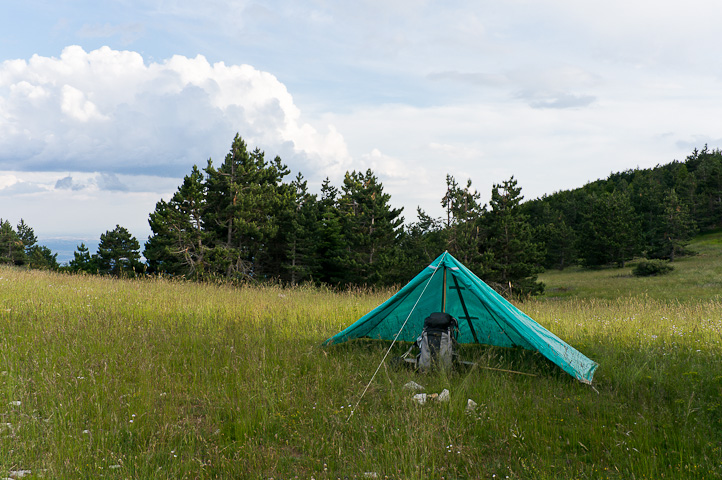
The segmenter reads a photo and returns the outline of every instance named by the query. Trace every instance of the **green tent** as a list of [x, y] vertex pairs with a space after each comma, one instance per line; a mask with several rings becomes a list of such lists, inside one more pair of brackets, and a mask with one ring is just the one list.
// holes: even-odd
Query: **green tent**
[[459, 321], [459, 342], [511, 347], [517, 346], [538, 351], [565, 371], [582, 382], [591, 384], [594, 372], [598, 365], [536, 322], [498, 294], [450, 254], [446, 251], [393, 296], [344, 330], [325, 341], [323, 345], [331, 345], [362, 337], [377, 339], [413, 342], [421, 332], [424, 320], [430, 313], [439, 311], [447, 312]]

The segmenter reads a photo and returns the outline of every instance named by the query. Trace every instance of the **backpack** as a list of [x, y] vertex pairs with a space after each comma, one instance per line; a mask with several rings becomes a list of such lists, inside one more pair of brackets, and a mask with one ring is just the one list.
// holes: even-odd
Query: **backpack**
[[458, 324], [456, 319], [447, 313], [436, 312], [431, 314], [425, 319], [423, 329], [415, 344], [419, 348], [420, 352], [416, 357], [415, 365], [418, 370], [427, 371], [436, 368], [447, 370], [451, 368], [456, 356], [456, 348], [458, 333]]

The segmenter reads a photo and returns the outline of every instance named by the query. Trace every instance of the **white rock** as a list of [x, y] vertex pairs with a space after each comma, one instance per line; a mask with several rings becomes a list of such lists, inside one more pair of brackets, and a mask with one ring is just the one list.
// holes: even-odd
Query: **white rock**
[[31, 470], [16, 470], [14, 471], [12, 470], [7, 473], [13, 478], [21, 478], [27, 475], [31, 475]]
[[471, 399], [468, 399], [466, 408], [466, 412], [471, 413], [473, 413], [475, 410], [478, 404]]
[[450, 393], [448, 389], [444, 389], [437, 397], [437, 401], [442, 402], [448, 402], [450, 399]]
[[427, 397], [428, 396], [424, 393], [422, 393], [414, 395], [413, 399], [417, 402], [422, 405], [426, 403]]
[[424, 390], [424, 387], [413, 381], [410, 381], [404, 385], [403, 389], [408, 389], [414, 391]]

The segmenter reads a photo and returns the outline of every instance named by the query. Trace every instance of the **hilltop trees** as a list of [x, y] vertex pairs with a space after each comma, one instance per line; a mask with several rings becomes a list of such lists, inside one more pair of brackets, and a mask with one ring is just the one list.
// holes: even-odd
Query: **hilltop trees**
[[657, 215], [648, 255], [652, 258], [664, 258], [674, 261], [675, 256], [686, 252], [684, 247], [696, 231], [696, 225], [689, 212], [689, 207], [681, 202], [674, 189], [670, 189], [666, 194], [661, 213]]
[[[589, 268], [622, 267], [635, 256], [673, 260], [688, 253], [684, 247], [696, 232], [722, 227], [722, 151], [698, 149], [685, 159], [651, 169], [622, 171], [574, 190], [563, 191], [525, 202], [515, 177], [493, 185], [488, 206], [469, 180], [461, 184], [451, 175], [446, 175], [446, 191], [441, 199], [444, 215], [435, 219], [419, 208], [417, 221], [405, 226], [401, 209], [393, 208], [389, 194], [372, 170], [346, 172], [338, 189], [326, 177], [318, 194], [310, 193], [308, 183], [300, 173], [289, 182], [290, 171], [277, 156], [269, 160], [261, 149], [249, 149], [244, 140], [237, 134], [223, 162], [217, 165], [209, 159], [204, 169], [194, 166], [170, 199], [158, 201], [148, 220], [152, 231], [143, 251], [147, 265], [142, 264], [137, 240], [122, 226], [102, 234], [97, 253], [91, 254], [82, 243], [64, 271], [125, 275], [146, 272], [195, 279], [227, 279], [235, 281], [277, 281], [293, 285], [305, 282], [337, 286], [402, 284], [446, 249], [500, 292], [523, 295], [540, 293], [544, 288], [537, 278], [542, 269], [581, 265]], [[57, 269], [57, 255], [38, 243], [33, 230], [23, 220], [15, 227], [0, 218], [0, 263], [31, 268]]]
[[210, 235], [210, 254], [213, 259], [212, 265], [215, 273], [230, 277], [242, 278], [274, 276], [279, 273], [277, 269], [278, 259], [273, 257], [280, 252], [274, 248], [278, 233], [279, 217], [276, 213], [282, 212], [292, 207], [293, 202], [292, 187], [282, 181], [290, 172], [278, 156], [269, 162], [265, 158], [265, 154], [257, 148], [249, 152], [244, 141], [237, 134], [222, 166], [216, 169], [210, 160], [206, 169], [206, 201], [203, 217], [204, 228]]
[[99, 273], [117, 276], [123, 276], [134, 275], [143, 271], [144, 267], [140, 260], [140, 246], [138, 241], [123, 227], [116, 225], [115, 229], [106, 232], [100, 236], [100, 240], [94, 262]]
[[396, 245], [403, 220], [400, 216], [402, 209], [392, 209], [389, 204], [390, 196], [383, 192], [383, 186], [369, 168], [365, 173], [359, 172], [346, 173], [337, 207], [344, 239], [345, 251], [342, 261], [346, 270], [346, 283], [364, 284], [384, 283], [387, 268], [381, 267], [393, 262], [385, 256], [392, 251], [388, 248]]
[[76, 273], [82, 272], [87, 273], [95, 273], [97, 270], [94, 259], [92, 257], [87, 246], [83, 243], [81, 243], [74, 253], [74, 258], [69, 263], [68, 267], [69, 271]]
[[25, 263], [26, 257], [24, 246], [22, 240], [12, 226], [9, 221], [0, 219], [0, 263], [17, 265], [21, 265]]
[[210, 159], [203, 173], [195, 166], [169, 202], [160, 201], [148, 220], [154, 234], [146, 241], [144, 253], [151, 271], [196, 278], [215, 277], [242, 280], [280, 280], [294, 285], [305, 280], [339, 285], [389, 282], [383, 266], [393, 262], [389, 253], [396, 247], [402, 224], [401, 210], [389, 207], [390, 198], [372, 171], [347, 173], [341, 191], [330, 185], [328, 178], [322, 187], [320, 199], [308, 192], [307, 183], [299, 173], [289, 184], [285, 180], [289, 171], [278, 156], [269, 162], [258, 148], [250, 152], [241, 136], [236, 136], [223, 163], [217, 168]]
[[446, 213], [445, 223], [447, 234], [446, 238], [449, 251], [462, 262], [478, 274], [483, 274], [486, 262], [484, 258], [484, 254], [480, 247], [483, 237], [481, 221], [482, 217], [486, 212], [486, 207], [479, 204], [480, 194], [475, 190], [471, 190], [472, 182], [470, 178], [464, 188], [460, 187], [453, 176], [447, 175], [446, 179], [447, 189], [445, 196], [441, 199], [441, 204]]
[[168, 202], [161, 200], [157, 203], [155, 211], [150, 214], [149, 223], [154, 234], [145, 244], [144, 256], [147, 258], [149, 273], [162, 272], [174, 275], [186, 275], [191, 278], [202, 277], [207, 267], [205, 258], [208, 250], [207, 235], [203, 226], [203, 216], [205, 208], [205, 189], [204, 178], [197, 166], [193, 166], [191, 173], [184, 177], [183, 183]]
[[527, 217], [520, 208], [523, 197], [516, 181], [513, 176], [508, 180], [493, 186], [490, 203], [490, 210], [482, 217], [485, 231], [485, 240], [482, 244], [488, 257], [486, 278], [498, 285], [497, 289], [505, 292], [508, 285], [508, 293], [512, 294], [515, 290], [522, 295], [542, 293], [544, 285], [537, 281], [537, 274], [544, 270], [541, 266], [543, 256], [541, 244], [535, 240], [533, 231]]
[[54, 270], [58, 269], [57, 254], [53, 254], [48, 247], [37, 245], [37, 238], [32, 228], [27, 225], [23, 219], [21, 219], [15, 230], [9, 221], [0, 219], [0, 264], [8, 264], [18, 266], [24, 266], [35, 269], [49, 269]]
[[589, 267], [599, 266], [615, 262], [620, 267], [624, 267], [626, 261], [630, 260], [641, 251], [639, 219], [631, 204], [629, 196], [626, 192], [616, 190], [612, 193], [606, 192], [589, 196], [582, 215], [583, 221], [580, 230], [580, 242], [578, 248], [583, 264]]

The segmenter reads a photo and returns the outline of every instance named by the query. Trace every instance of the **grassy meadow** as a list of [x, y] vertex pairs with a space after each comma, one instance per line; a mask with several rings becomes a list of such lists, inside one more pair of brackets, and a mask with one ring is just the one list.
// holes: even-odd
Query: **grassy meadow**
[[[385, 300], [393, 291], [352, 291], [340, 293], [314, 288], [234, 287], [155, 280], [122, 280], [0, 268], [0, 478], [308, 478], [448, 479], [463, 478], [560, 479], [722, 478], [722, 233], [700, 237], [692, 247], [700, 254], [675, 261], [675, 271], [664, 277], [632, 278], [631, 268], [593, 271], [573, 270], [543, 274], [549, 295], [519, 304], [522, 310], [600, 364], [592, 387], [577, 382], [535, 352], [466, 345], [461, 356], [482, 366], [529, 373], [533, 376], [474, 368], [445, 375], [382, 367], [354, 412], [350, 413], [383, 357], [388, 343], [360, 341], [323, 349], [318, 344]], [[424, 386], [427, 394], [449, 389], [451, 401], [418, 405], [403, 385], [412, 380]], [[469, 398], [478, 404], [473, 412], [466, 409]], [[401, 354], [407, 347], [399, 345], [392, 354]]]

